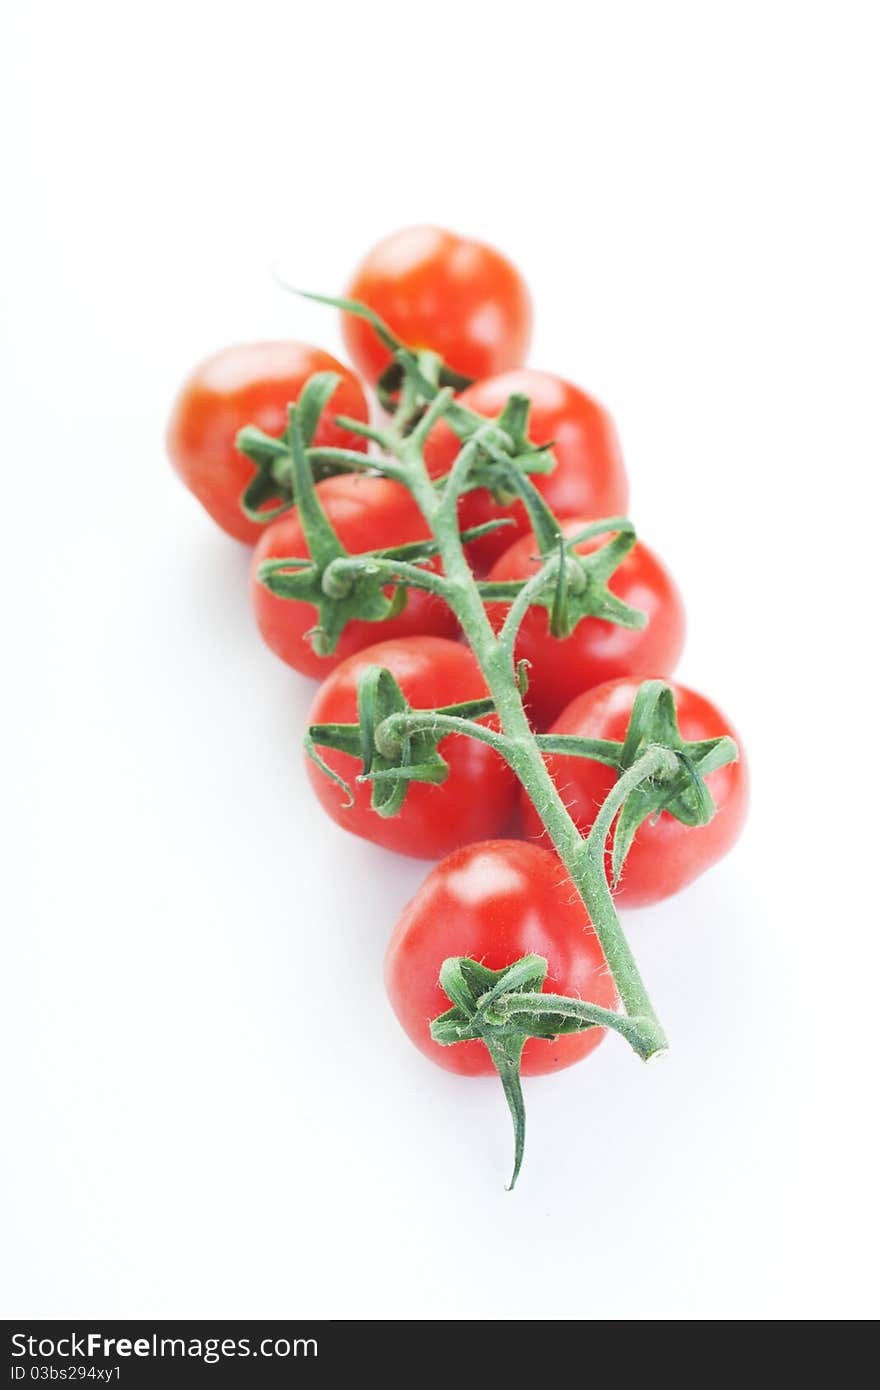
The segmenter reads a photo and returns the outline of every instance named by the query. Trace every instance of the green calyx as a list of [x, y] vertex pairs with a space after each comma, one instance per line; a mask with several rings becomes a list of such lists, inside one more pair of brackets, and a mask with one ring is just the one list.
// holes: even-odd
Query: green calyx
[[450, 423], [465, 443], [480, 430], [481, 440], [480, 450], [470, 468], [465, 489], [486, 488], [500, 506], [508, 506], [520, 497], [522, 476], [537, 473], [548, 473], [556, 466], [551, 444], [536, 446], [528, 439], [528, 421], [531, 404], [527, 396], [515, 393], [510, 396], [496, 421], [482, 423], [475, 428], [471, 420], [461, 421], [454, 413]]
[[[595, 522], [570, 537], [563, 536], [555, 521], [551, 532], [545, 526], [536, 538], [541, 546], [541, 568], [530, 581], [486, 582], [479, 585], [481, 597], [489, 601], [512, 601], [528, 587], [530, 606], [539, 606], [548, 610], [550, 631], [556, 637], [564, 640], [584, 617], [593, 617], [631, 629], [642, 629], [648, 620], [645, 614], [622, 600], [610, 590], [609, 582], [636, 542], [635, 530], [627, 519], [614, 517]], [[605, 533], [614, 533], [604, 545], [585, 555], [576, 554], [576, 546]]]
[[394, 676], [386, 669], [375, 665], [362, 672], [358, 685], [358, 723], [350, 724], [311, 725], [306, 737], [306, 750], [322, 770], [343, 788], [351, 805], [354, 799], [347, 783], [333, 771], [319, 755], [318, 747], [333, 748], [359, 760], [362, 768], [356, 780], [372, 783], [371, 806], [376, 813], [389, 819], [400, 812], [412, 782], [442, 783], [448, 775], [448, 765], [438, 750], [439, 742], [451, 734], [471, 732], [489, 742], [494, 736], [474, 722], [493, 711], [493, 702], [488, 698], [433, 710], [414, 710], [406, 700]]
[[398, 614], [406, 604], [406, 588], [397, 588], [390, 597], [385, 591], [389, 579], [365, 568], [350, 575], [343, 568], [333, 571], [334, 560], [348, 558], [347, 552], [340, 547], [338, 553], [328, 556], [326, 549], [310, 559], [287, 558], [263, 561], [258, 570], [258, 580], [276, 597], [310, 604], [316, 609], [316, 622], [309, 634], [314, 651], [321, 656], [332, 654], [346, 625], [354, 619], [365, 621], [382, 621]]
[[[258, 523], [267, 523], [288, 509], [297, 497], [296, 469], [289, 413], [288, 424], [280, 436], [274, 437], [255, 426], [249, 425], [239, 431], [236, 440], [236, 448], [255, 465], [256, 471], [240, 499], [241, 509], [249, 519]], [[328, 404], [341, 380], [337, 373], [324, 372], [313, 375], [304, 386], [295, 409], [299, 427], [299, 443], [304, 451], [311, 446], [323, 411]], [[314, 463], [310, 469], [311, 476], [320, 478], [346, 470], [345, 461], [348, 451], [338, 449], [339, 463]], [[361, 455], [359, 459], [361, 466], [368, 461]], [[273, 509], [266, 505], [273, 501], [278, 503]]]
[[512, 1023], [492, 1008], [497, 1000], [513, 991], [540, 991], [547, 974], [547, 961], [540, 956], [529, 955], [510, 967], [494, 971], [467, 957], [454, 957], [444, 961], [440, 973], [440, 984], [453, 1006], [430, 1024], [431, 1039], [444, 1046], [471, 1040], [480, 1040], [486, 1045], [501, 1080], [514, 1128], [514, 1164], [508, 1190], [513, 1190], [520, 1171], [524, 1151], [525, 1129], [525, 1110], [520, 1075], [522, 1051], [529, 1032], [525, 1019], [518, 1018]]
[[299, 406], [290, 406], [286, 434], [292, 462], [293, 485], [300, 519], [309, 551], [308, 559], [293, 557], [263, 561], [258, 571], [258, 580], [278, 597], [309, 603], [316, 609], [317, 621], [310, 635], [316, 654], [327, 655], [334, 651], [341, 633], [351, 618], [380, 622], [400, 611], [406, 600], [406, 590], [398, 589], [390, 598], [384, 591], [388, 579], [364, 569], [350, 574], [333, 570], [334, 563], [349, 559], [349, 553], [341, 543], [320, 502], [306, 454], [302, 422], [314, 430], [313, 404], [317, 396], [326, 396], [326, 387], [319, 392], [310, 390], [317, 378], [311, 378], [305, 388]]
[[616, 769], [617, 781], [595, 819], [588, 843], [601, 833], [604, 839], [613, 822], [612, 857], [612, 883], [616, 886], [637, 830], [648, 819], [656, 820], [664, 810], [690, 828], [708, 823], [716, 812], [714, 801], [705, 779], [712, 772], [738, 758], [737, 744], [728, 736], [696, 741], [684, 741], [678, 727], [674, 694], [670, 686], [661, 680], [648, 680], [639, 687], [623, 743], [562, 734], [536, 734], [536, 743], [543, 753], [586, 758]]
[[[262, 561], [256, 578], [276, 597], [311, 604], [316, 610], [317, 621], [310, 634], [314, 650], [320, 655], [332, 654], [347, 623], [353, 620], [380, 622], [398, 615], [406, 605], [408, 588], [420, 588], [445, 599], [446, 586], [442, 577], [426, 566], [437, 555], [438, 544], [430, 539], [353, 555], [343, 547], [316, 497], [316, 506], [324, 517], [324, 524], [305, 519], [301, 505], [300, 512], [310, 557], [285, 557]], [[501, 522], [491, 521], [460, 533], [463, 544], [497, 529]]]
[[583, 1000], [542, 992], [548, 969], [546, 958], [531, 953], [501, 970], [492, 970], [469, 957], [450, 957], [441, 966], [439, 982], [453, 1006], [430, 1023], [431, 1039], [444, 1047], [475, 1040], [485, 1043], [501, 1080], [514, 1128], [514, 1164], [509, 1190], [514, 1187], [522, 1164], [525, 1135], [525, 1111], [520, 1074], [523, 1046], [529, 1037], [552, 1040], [561, 1035], [582, 1032], [595, 1027], [609, 1027], [624, 1034], [637, 1052], [646, 1058], [658, 1055], [655, 1045], [641, 1035], [639, 1019], [632, 1019]]
[[715, 804], [705, 779], [709, 773], [737, 759], [738, 751], [735, 741], [727, 736], [698, 741], [685, 741], [679, 732], [673, 690], [662, 681], [646, 681], [639, 688], [620, 755], [620, 780], [643, 759], [649, 749], [662, 748], [674, 755], [665, 770], [637, 783], [623, 801], [614, 828], [612, 847], [612, 883], [617, 884], [626, 857], [638, 829], [648, 818], [656, 820], [664, 811], [691, 828], [709, 823], [715, 812]]

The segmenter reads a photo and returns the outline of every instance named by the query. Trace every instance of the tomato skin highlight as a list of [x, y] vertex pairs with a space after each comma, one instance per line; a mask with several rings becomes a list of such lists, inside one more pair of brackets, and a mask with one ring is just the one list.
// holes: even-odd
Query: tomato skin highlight
[[[547, 958], [549, 969], [543, 992], [572, 995], [610, 1009], [616, 1007], [617, 993], [586, 911], [558, 858], [543, 848], [518, 841], [496, 840], [467, 846], [450, 855], [434, 868], [400, 917], [386, 952], [385, 977], [389, 998], [400, 1023], [416, 1047], [439, 1066], [462, 1075], [496, 1074], [486, 1045], [476, 1040], [441, 1047], [430, 1038], [429, 1023], [451, 1006], [438, 981], [441, 964], [449, 956], [469, 956], [491, 969], [501, 969], [533, 951]], [[559, 1070], [581, 1060], [599, 1044], [606, 1031], [597, 1028], [551, 1040], [528, 1038], [523, 1049], [522, 1074], [537, 1075]]]
[[[585, 516], [593, 520], [627, 513], [628, 482], [614, 422], [604, 407], [576, 386], [552, 374], [524, 368], [477, 382], [459, 395], [460, 402], [488, 418], [497, 418], [512, 393], [527, 395], [532, 403], [529, 419], [529, 437], [536, 446], [554, 442], [555, 467], [551, 473], [530, 476], [556, 517]], [[470, 528], [499, 517], [511, 518], [512, 523], [469, 544], [468, 555], [474, 568], [483, 574], [515, 541], [532, 530], [525, 508], [519, 501], [508, 507], [498, 506], [487, 489], [477, 489], [462, 496], [459, 513], [462, 529]], [[453, 431], [441, 419], [426, 443], [425, 458], [432, 477], [448, 472], [461, 445]]]
[[[740, 759], [709, 774], [705, 780], [718, 809], [708, 824], [689, 828], [664, 811], [654, 825], [648, 820], [638, 829], [614, 895], [619, 907], [636, 908], [659, 902], [684, 888], [729, 851], [741, 832], [748, 806], [748, 772], [740, 741], [726, 717], [705, 697], [675, 682], [668, 682], [674, 692], [680, 732], [687, 741], [731, 735], [740, 747]], [[550, 733], [623, 741], [641, 678], [629, 678], [605, 683], [576, 698], [552, 725]], [[580, 832], [587, 835], [599, 807], [615, 782], [614, 771], [589, 759], [552, 754], [547, 756], [546, 763]], [[523, 795], [521, 802], [523, 829], [530, 840], [547, 844], [546, 832], [532, 804]]]
[[276, 436], [287, 426], [287, 404], [295, 403], [307, 379], [316, 372], [333, 371], [343, 377], [320, 420], [314, 444], [366, 451], [367, 441], [334, 425], [335, 415], [345, 415], [366, 422], [370, 415], [362, 386], [352, 371], [323, 350], [293, 341], [272, 341], [235, 345], [219, 351], [201, 363], [185, 381], [174, 404], [167, 432], [167, 448], [175, 471], [222, 529], [243, 543], [254, 544], [264, 527], [248, 519], [240, 509], [240, 498], [255, 472], [254, 465], [234, 447], [238, 430], [250, 424]]
[[[371, 307], [407, 346], [438, 352], [452, 369], [468, 377], [483, 377], [521, 364], [525, 359], [531, 334], [532, 310], [528, 287], [515, 267], [492, 247], [434, 226], [418, 226], [397, 231], [373, 246], [355, 272], [344, 294]], [[345, 312], [342, 322], [343, 337], [351, 359], [371, 385], [376, 383], [391, 359], [368, 322]]]
[[[345, 626], [332, 655], [317, 656], [306, 634], [316, 625], [317, 611], [311, 604], [274, 596], [257, 578], [259, 566], [264, 559], [307, 558], [309, 551], [296, 506], [266, 527], [254, 550], [250, 584], [251, 602], [261, 635], [272, 650], [288, 664], [306, 675], [321, 679], [351, 655], [380, 641], [424, 634], [453, 637], [459, 628], [451, 609], [437, 596], [410, 587], [405, 608], [396, 617], [383, 621], [354, 620]], [[343, 546], [353, 554], [423, 539], [431, 533], [411, 495], [400, 483], [384, 478], [348, 473], [326, 479], [315, 486], [317, 495]]]
[[[669, 675], [674, 669], [684, 645], [685, 617], [682, 599], [671, 576], [657, 556], [638, 540], [609, 581], [611, 592], [648, 616], [647, 626], [633, 630], [595, 617], [583, 617], [568, 637], [556, 638], [550, 632], [550, 615], [546, 607], [530, 606], [523, 620], [516, 644], [516, 658], [530, 661], [526, 707], [536, 727], [542, 731], [583, 691], [613, 679], [633, 675]], [[497, 582], [526, 578], [541, 568], [535, 538], [531, 533], [518, 541], [498, 560], [487, 578]], [[563, 535], [572, 536], [590, 524], [586, 518], [570, 518], [562, 524]], [[600, 548], [610, 537], [600, 536], [576, 546], [577, 554], [588, 554]], [[491, 604], [486, 606], [494, 626], [499, 629], [509, 605]]]
[[[457, 734], [440, 741], [439, 750], [450, 766], [448, 777], [442, 784], [413, 783], [400, 813], [394, 818], [382, 818], [370, 808], [371, 784], [354, 781], [361, 765], [350, 755], [326, 747], [319, 750], [324, 761], [350, 784], [356, 805], [346, 808], [341, 790], [308, 758], [307, 771], [315, 793], [327, 813], [344, 829], [397, 852], [420, 858], [438, 858], [464, 844], [504, 833], [514, 813], [517, 797], [515, 778], [501, 756], [486, 744]], [[362, 671], [373, 664], [385, 667], [395, 676], [408, 702], [416, 709], [440, 707], [483, 697], [488, 691], [474, 654], [463, 645], [441, 637], [419, 636], [379, 643], [353, 655], [335, 669], [318, 690], [309, 715], [309, 724], [357, 722], [357, 684]]]

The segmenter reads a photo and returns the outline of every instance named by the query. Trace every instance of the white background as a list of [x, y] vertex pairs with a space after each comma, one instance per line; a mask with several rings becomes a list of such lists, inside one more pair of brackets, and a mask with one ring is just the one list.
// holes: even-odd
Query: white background
[[[296, 1316], [645, 1319], [870, 1317], [876, 1314], [877, 907], [876, 599], [878, 426], [877, 8], [870, 4], [443, 4], [177, 3], [142, 13], [114, 4], [17, 6], [4, 42], [2, 290], [4, 832], [2, 1254], [5, 1316]], [[613, 1038], [583, 1067], [527, 1085], [530, 1133], [521, 1187], [507, 1195], [510, 1137], [500, 1086], [442, 1075], [411, 1049], [384, 1002], [380, 960], [394, 919], [427, 870], [343, 835], [313, 807], [298, 750], [312, 687], [261, 647], [247, 606], [245, 550], [219, 533], [169, 472], [162, 434], [173, 391], [195, 360], [230, 341], [285, 335], [339, 347], [333, 313], [292, 300], [271, 282], [271, 265], [332, 293], [370, 243], [398, 225], [433, 220], [501, 244], [529, 276], [538, 308], [532, 363], [567, 374], [607, 401], [620, 424], [640, 532], [667, 557], [688, 598], [690, 636], [680, 674], [729, 710], [751, 755], [755, 804], [737, 852], [679, 899], [627, 919], [636, 951], [674, 1046], [664, 1065], [646, 1070]]]

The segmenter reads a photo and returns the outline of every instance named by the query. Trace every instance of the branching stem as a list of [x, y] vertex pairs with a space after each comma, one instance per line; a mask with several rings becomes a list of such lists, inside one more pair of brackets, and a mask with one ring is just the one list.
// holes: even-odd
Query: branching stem
[[[453, 1007], [429, 1022], [431, 1039], [443, 1046], [481, 1039], [501, 1078], [513, 1122], [515, 1139], [514, 1184], [522, 1159], [526, 1121], [519, 1073], [525, 1042], [600, 1027], [616, 1031], [646, 1062], [666, 1052], [666, 1039], [619, 921], [609, 885], [609, 867], [615, 882], [637, 829], [653, 813], [669, 812], [686, 825], [705, 825], [716, 809], [704, 775], [738, 756], [732, 739], [685, 742], [678, 728], [673, 689], [656, 679], [641, 683], [623, 742], [534, 733], [524, 707], [526, 662], [516, 662], [517, 635], [531, 605], [548, 608], [550, 633], [563, 639], [587, 616], [637, 630], [648, 616], [625, 603], [607, 585], [637, 541], [626, 517], [592, 521], [576, 534], [567, 535], [529, 475], [554, 467], [549, 446], [535, 446], [528, 435], [529, 399], [514, 392], [496, 421], [464, 408], [453, 394], [469, 383], [430, 351], [407, 348], [370, 308], [352, 301], [310, 296], [368, 320], [393, 358], [376, 389], [392, 420], [381, 427], [339, 417], [337, 423], [383, 448], [381, 459], [344, 449], [311, 448], [317, 422], [339, 378], [318, 373], [290, 411], [285, 443], [250, 427], [238, 437], [260, 471], [241, 501], [248, 516], [285, 488], [296, 498], [310, 557], [264, 562], [259, 576], [272, 592], [312, 603], [318, 611], [320, 640], [328, 653], [352, 616], [383, 622], [404, 600], [406, 587], [426, 591], [445, 601], [456, 617], [484, 678], [486, 690], [467, 702], [431, 710], [413, 710], [389, 669], [368, 665], [359, 678], [357, 724], [312, 725], [305, 742], [308, 752], [354, 801], [347, 783], [320, 758], [318, 746], [337, 749], [362, 761], [359, 780], [372, 782], [372, 807], [383, 817], [399, 813], [412, 781], [441, 785], [450, 770], [437, 745], [450, 734], [471, 737], [488, 745], [506, 760], [530, 800], [577, 891], [600, 944], [623, 1011], [613, 1011], [581, 999], [543, 992], [549, 962], [532, 952], [496, 971], [466, 955], [445, 960], [438, 980]], [[427, 524], [429, 539], [368, 554], [348, 554], [323, 510], [312, 477], [321, 471], [375, 470], [407, 487]], [[464, 491], [486, 485], [498, 503], [520, 502], [528, 514], [541, 567], [528, 580], [479, 583], [472, 570], [464, 547], [493, 524], [460, 533], [458, 502]], [[548, 754], [591, 758], [614, 769], [616, 779], [584, 839], [573, 820], [544, 760]], [[462, 442], [448, 474], [432, 478], [425, 461], [425, 446], [443, 420]], [[511, 605], [497, 633], [486, 606], [498, 603]], [[576, 551], [606, 533], [608, 541]]]
[[[421, 450], [426, 431], [418, 427], [418, 436], [401, 437], [392, 427], [387, 438], [402, 466], [402, 478], [420, 508], [435, 540], [444, 569], [443, 594], [458, 618], [495, 703], [503, 739], [498, 745], [541, 817], [553, 845], [569, 873], [599, 938], [623, 1007], [633, 1026], [624, 1031], [641, 1056], [655, 1056], [666, 1050], [666, 1041], [615, 910], [606, 876], [605, 847], [613, 818], [629, 791], [640, 780], [668, 765], [666, 750], [654, 750], [617, 781], [586, 842], [569, 814], [550, 774], [524, 708], [514, 658], [514, 637], [531, 598], [549, 581], [558, 562], [551, 558], [518, 594], [500, 636], [493, 630], [475, 577], [468, 562], [459, 533], [455, 501], [486, 435], [476, 430], [461, 449], [440, 492], [428, 474]], [[440, 393], [428, 408], [432, 427], [450, 393]], [[491, 742], [483, 725], [481, 734], [467, 733]]]

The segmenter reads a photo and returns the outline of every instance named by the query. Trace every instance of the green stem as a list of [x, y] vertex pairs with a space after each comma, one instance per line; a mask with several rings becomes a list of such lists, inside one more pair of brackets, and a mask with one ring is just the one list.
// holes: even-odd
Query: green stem
[[325, 583], [330, 585], [360, 574], [367, 574], [378, 577], [387, 577], [389, 583], [401, 583], [433, 593], [449, 602], [451, 590], [444, 576], [428, 569], [402, 561], [392, 560], [381, 557], [357, 556], [345, 556], [331, 562], [325, 573]]
[[578, 854], [580, 888], [622, 1002], [629, 1017], [641, 1016], [653, 1024], [656, 1044], [649, 1056], [665, 1052], [668, 1046], [663, 1030], [656, 1016], [615, 910], [606, 872], [606, 845], [614, 818], [627, 796], [639, 785], [658, 773], [676, 774], [678, 767], [677, 756], [666, 748], [653, 745], [615, 783], [602, 805], [585, 842], [581, 842]]
[[461, 542], [455, 510], [436, 489], [427, 471], [420, 448], [409, 439], [395, 440], [395, 452], [405, 467], [406, 481], [437, 542], [448, 587], [446, 597], [460, 623], [492, 694], [506, 743], [505, 756], [542, 819], [550, 839], [572, 879], [597, 934], [624, 1009], [629, 1017], [639, 1019], [645, 1044], [643, 1055], [654, 1056], [666, 1050], [667, 1044], [614, 907], [605, 872], [605, 847], [609, 825], [634, 782], [659, 767], [666, 756], [664, 750], [652, 750], [650, 766], [641, 760], [628, 772], [629, 784], [617, 781], [586, 844], [572, 819], [549, 772], [525, 712], [510, 641], [500, 641], [493, 629]]
[[334, 469], [342, 473], [360, 472], [379, 473], [392, 479], [401, 480], [403, 471], [396, 464], [373, 455], [331, 446], [321, 446], [308, 448], [307, 455], [310, 464], [327, 470]]
[[494, 1004], [494, 1011], [501, 1017], [515, 1023], [518, 1015], [528, 1015], [530, 1021], [563, 1017], [578, 1021], [586, 1027], [594, 1026], [612, 1029], [625, 1038], [637, 1053], [646, 1060], [655, 1054], [651, 1029], [643, 1033], [643, 1020], [618, 1013], [573, 997], [542, 992], [514, 992], [503, 996]]
[[[387, 430], [341, 418], [340, 423], [381, 446], [388, 457], [380, 461], [341, 449], [306, 450], [338, 379], [327, 373], [314, 377], [290, 417], [288, 433], [294, 488], [314, 566], [283, 560], [281, 572], [262, 567], [270, 588], [286, 597], [305, 597], [317, 607], [328, 651], [356, 604], [371, 603], [369, 617], [387, 616], [386, 586], [416, 586], [443, 598], [456, 616], [486, 682], [486, 697], [438, 710], [412, 711], [390, 671], [371, 666], [358, 685], [358, 725], [312, 726], [306, 740], [308, 752], [353, 798], [346, 784], [320, 759], [316, 744], [358, 755], [373, 787], [372, 808], [385, 817], [399, 812], [410, 781], [440, 784], [449, 770], [436, 745], [447, 733], [478, 738], [505, 758], [529, 798], [578, 893], [598, 939], [623, 1012], [545, 991], [547, 959], [529, 953], [496, 972], [468, 956], [448, 958], [439, 977], [453, 1007], [429, 1022], [431, 1037], [442, 1046], [481, 1038], [501, 1078], [515, 1130], [514, 1186], [523, 1157], [525, 1118], [520, 1073], [524, 1041], [599, 1027], [614, 1029], [646, 1062], [666, 1051], [666, 1040], [618, 918], [608, 880], [608, 841], [614, 827], [611, 866], [616, 879], [637, 827], [653, 812], [668, 809], [682, 824], [705, 824], [715, 809], [703, 775], [737, 755], [731, 739], [685, 743], [678, 730], [672, 689], [660, 682], [645, 682], [638, 693], [624, 743], [534, 734], [524, 707], [524, 663], [515, 659], [516, 634], [531, 603], [548, 608], [553, 636], [565, 637], [586, 614], [635, 629], [648, 619], [609, 591], [608, 581], [635, 543], [635, 533], [626, 518], [598, 519], [568, 538], [528, 473], [553, 467], [552, 453], [528, 443], [528, 399], [514, 394], [494, 422], [466, 409], [453, 396], [465, 383], [433, 354], [411, 350], [370, 309], [353, 301], [311, 296], [368, 320], [395, 360], [378, 385], [381, 400], [395, 412]], [[404, 545], [378, 555], [350, 557], [341, 546], [315, 492], [311, 466], [379, 470], [407, 486], [433, 537], [423, 549]], [[520, 584], [480, 584], [470, 569], [458, 523], [458, 498], [473, 482], [519, 499], [527, 511], [542, 561], [539, 572]], [[595, 758], [618, 774], [585, 840], [568, 811], [544, 760], [551, 753]], [[262, 473], [243, 500], [255, 508], [272, 499], [272, 468], [290, 467], [273, 440], [251, 430], [244, 441]], [[424, 458], [424, 445], [442, 417], [463, 443], [446, 477], [431, 479]], [[485, 603], [511, 604], [499, 634], [493, 628]], [[576, 546], [606, 531], [612, 539], [582, 557]], [[492, 709], [499, 728], [478, 723]], [[423, 566], [439, 555], [442, 573]]]
[[555, 557], [543, 564], [541, 569], [531, 576], [518, 592], [505, 617], [499, 639], [500, 645], [512, 656], [515, 646], [516, 638], [523, 620], [528, 609], [538, 595], [554, 581], [559, 564], [559, 559]]
[[570, 735], [538, 734], [534, 738], [541, 752], [584, 757], [617, 769], [621, 766], [622, 744], [609, 740], [591, 739]]
[[486, 743], [506, 758], [510, 747], [505, 736], [469, 718], [464, 718], [428, 711], [423, 715], [416, 711], [404, 714], [389, 716], [376, 733], [393, 741], [402, 737], [405, 732], [411, 733], [444, 734], [465, 736]]

